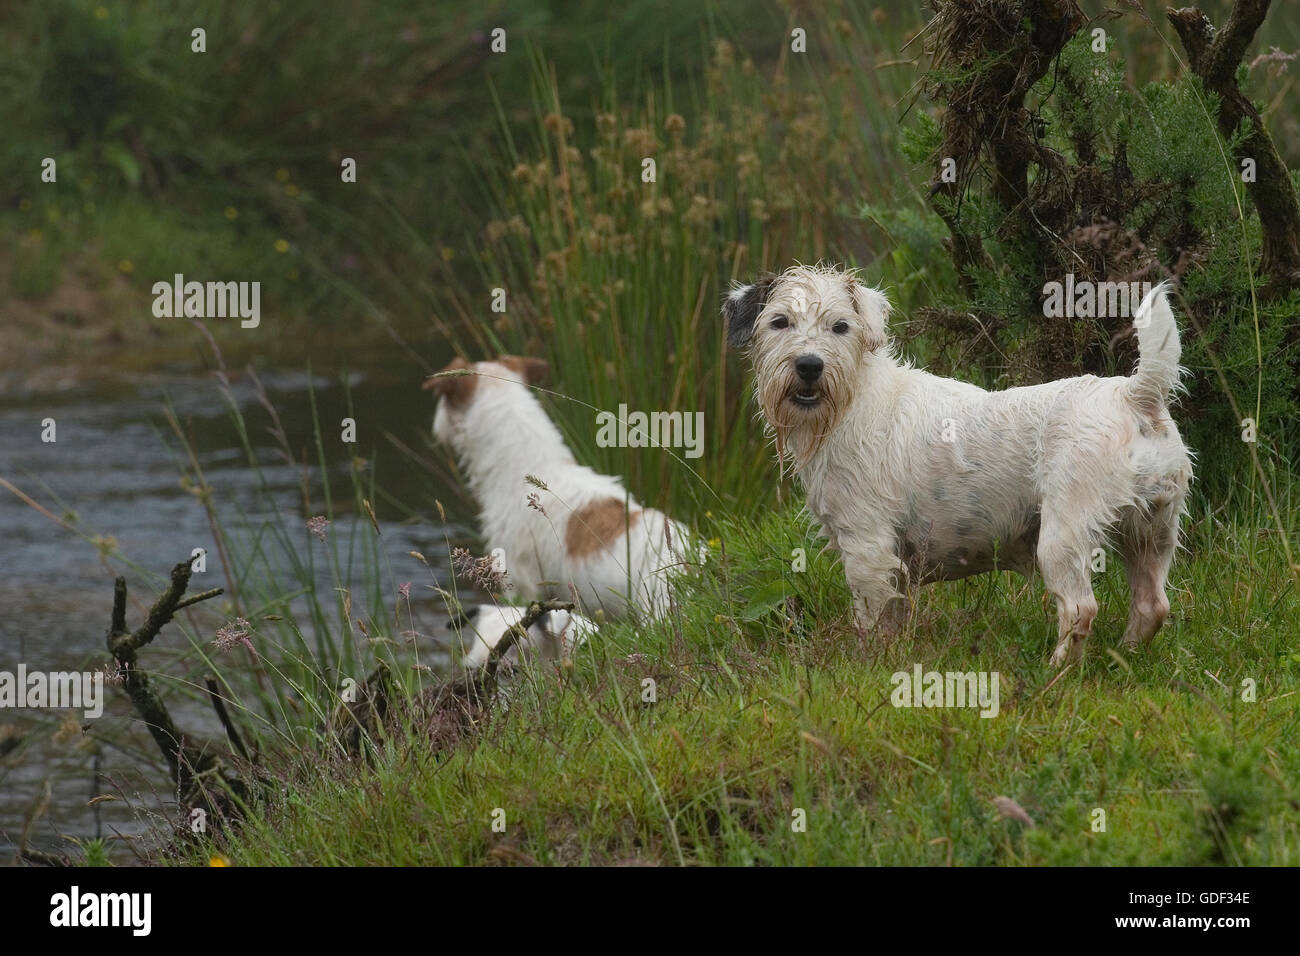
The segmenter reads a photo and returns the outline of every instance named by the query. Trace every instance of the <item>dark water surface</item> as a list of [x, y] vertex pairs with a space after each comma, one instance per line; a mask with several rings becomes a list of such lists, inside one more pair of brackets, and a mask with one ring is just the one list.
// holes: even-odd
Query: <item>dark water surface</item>
[[[323, 433], [336, 513], [332, 534], [352, 524], [352, 493], [348, 460], [353, 454], [370, 461], [377, 481], [373, 502], [381, 530], [380, 580], [386, 589], [410, 579], [415, 626], [431, 638], [430, 663], [438, 658], [446, 617], [428, 585], [444, 572], [447, 534], [462, 539], [466, 526], [441, 527], [433, 500], [439, 499], [449, 515], [468, 515], [468, 504], [446, 472], [445, 456], [429, 446], [432, 399], [417, 388], [425, 371], [408, 356], [392, 355], [367, 362], [377, 371], [330, 377], [287, 371], [258, 371], [265, 397], [275, 409], [296, 464], [287, 463], [252, 378], [231, 373], [230, 389], [262, 466], [261, 476], [250, 465], [218, 383], [209, 373], [165, 372], [27, 394], [0, 380], [0, 474], [74, 532], [0, 486], [0, 670], [94, 670], [107, 660], [105, 644], [115, 574], [125, 574], [131, 588], [127, 627], [137, 627], [171, 567], [199, 547], [208, 549], [207, 574], [195, 574], [190, 591], [226, 585], [208, 517], [199, 499], [181, 484], [182, 470], [190, 470], [163, 409], [168, 398], [193, 446], [237, 555], [243, 543], [232, 527], [254, 527], [272, 517], [260, 482], [269, 483], [271, 504], [295, 523], [303, 518], [304, 473], [312, 515], [325, 513], [310, 402], [314, 397]], [[151, 823], [147, 809], [163, 807], [167, 782], [155, 749], [118, 688], [105, 687], [105, 714], [97, 720], [68, 719], [73, 712], [0, 708], [0, 861], [8, 864], [27, 825], [32, 847], [60, 853], [75, 849], [68, 839], [140, 835]], [[141, 656], [149, 669], [180, 674], [195, 652], [173, 624]], [[167, 695], [177, 726], [199, 736], [222, 737], [211, 711], [194, 699]], [[349, 415], [357, 421], [357, 443], [349, 448], [340, 441], [340, 419]], [[199, 634], [222, 619], [217, 607], [187, 620]], [[327, 592], [336, 585], [327, 561], [317, 561], [318, 587]], [[57, 442], [41, 442], [42, 419], [56, 420]], [[115, 556], [103, 558], [94, 536], [116, 539]], [[432, 573], [409, 557], [412, 549], [427, 555]], [[116, 793], [121, 799], [86, 805], [96, 795]], [[114, 857], [130, 859], [127, 843], [116, 843]], [[310, 618], [298, 622], [310, 641]], [[304, 549], [314, 546], [304, 527]]]

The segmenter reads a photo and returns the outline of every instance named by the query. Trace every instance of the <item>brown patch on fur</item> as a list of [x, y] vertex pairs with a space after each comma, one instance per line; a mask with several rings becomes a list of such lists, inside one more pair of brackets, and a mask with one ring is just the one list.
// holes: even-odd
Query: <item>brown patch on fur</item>
[[[422, 386], [422, 390], [432, 390], [440, 398], [447, 400], [452, 408], [461, 409], [469, 403], [478, 383], [476, 374], [462, 374], [453, 376], [433, 377], [426, 379]], [[449, 372], [467, 370], [472, 367], [462, 358], [457, 356], [442, 372]]]
[[533, 357], [522, 357], [510, 355], [501, 355], [496, 361], [520, 376], [524, 383], [530, 385], [536, 385], [544, 383], [549, 373], [549, 365], [545, 360]]
[[635, 526], [641, 514], [639, 510], [628, 513], [622, 500], [612, 497], [594, 500], [574, 511], [570, 517], [565, 536], [565, 545], [569, 558], [580, 559], [595, 553], [610, 549], [618, 539]]

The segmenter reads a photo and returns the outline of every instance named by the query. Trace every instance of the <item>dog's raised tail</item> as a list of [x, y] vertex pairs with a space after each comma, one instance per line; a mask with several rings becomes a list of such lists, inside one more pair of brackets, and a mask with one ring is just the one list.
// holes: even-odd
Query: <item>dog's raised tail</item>
[[1137, 334], [1140, 354], [1136, 370], [1128, 381], [1128, 393], [1133, 402], [1140, 407], [1155, 409], [1163, 405], [1179, 384], [1181, 371], [1178, 365], [1181, 353], [1180, 340], [1176, 320], [1168, 300], [1168, 282], [1162, 282], [1148, 293], [1137, 308], [1133, 322]]

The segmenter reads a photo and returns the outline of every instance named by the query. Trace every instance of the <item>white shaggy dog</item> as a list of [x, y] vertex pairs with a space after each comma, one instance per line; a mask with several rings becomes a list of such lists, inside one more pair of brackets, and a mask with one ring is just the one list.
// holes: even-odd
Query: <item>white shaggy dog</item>
[[774, 435], [782, 465], [791, 464], [806, 490], [808, 508], [841, 556], [859, 627], [894, 632], [907, 611], [906, 591], [928, 581], [960, 578], [1001, 567], [1029, 575], [1037, 566], [1059, 609], [1059, 641], [1051, 658], [1054, 665], [1079, 658], [1098, 609], [1089, 578], [1092, 552], [1111, 539], [1125, 562], [1132, 604], [1124, 641], [1130, 649], [1150, 641], [1170, 611], [1165, 587], [1192, 470], [1190, 458], [1165, 403], [1179, 381], [1180, 338], [1163, 284], [1147, 295], [1134, 315], [1141, 357], [1133, 377], [1084, 376], [995, 392], [927, 373], [897, 359], [886, 332], [889, 302], [882, 292], [864, 286], [848, 271], [800, 266], [734, 290], [724, 304], [730, 345], [747, 347], [755, 368], [757, 400]]
[[541, 382], [548, 368], [541, 359], [503, 356], [471, 365], [459, 358], [424, 384], [439, 396], [433, 429], [435, 437], [452, 448], [462, 464], [469, 487], [481, 508], [482, 532], [489, 549], [503, 549], [508, 577], [524, 600], [557, 595], [565, 598], [571, 585], [584, 605], [617, 617], [626, 614], [630, 606], [657, 617], [668, 609], [669, 576], [680, 570], [690, 550], [688, 529], [657, 510], [643, 507], [625, 491], [619, 480], [578, 464], [529, 387]]
[[[580, 615], [561, 610], [544, 613], [528, 630], [528, 641], [514, 644], [502, 656], [502, 660], [511, 665], [518, 665], [521, 648], [525, 660], [537, 658], [551, 663], [572, 656], [573, 652], [598, 630], [596, 625]], [[468, 671], [484, 667], [492, 651], [510, 628], [521, 620], [527, 608], [515, 606], [478, 605], [470, 608], [465, 616], [451, 620], [448, 625], [459, 637], [464, 655], [462, 664]]]

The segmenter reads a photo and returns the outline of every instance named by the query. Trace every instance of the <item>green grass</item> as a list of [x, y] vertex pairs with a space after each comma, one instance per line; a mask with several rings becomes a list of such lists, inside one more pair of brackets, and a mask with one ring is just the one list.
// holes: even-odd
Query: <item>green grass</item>
[[[789, 549], [811, 546], [795, 515], [722, 522], [714, 530], [713, 559], [703, 577], [683, 587], [676, 613], [653, 626], [609, 625], [561, 671], [530, 670], [515, 683], [509, 707], [451, 753], [434, 753], [416, 730], [398, 731], [368, 763], [301, 753], [280, 767], [283, 787], [233, 835], [181, 851], [180, 863], [203, 863], [216, 852], [237, 864], [602, 864], [636, 860], [666, 864], [1295, 864], [1300, 861], [1300, 754], [1293, 745], [1300, 721], [1299, 615], [1293, 576], [1266, 535], [1207, 517], [1196, 520], [1172, 579], [1174, 616], [1147, 652], [1131, 656], [1115, 652], [1127, 607], [1120, 568], [1096, 576], [1102, 611], [1084, 663], [1060, 675], [1046, 665], [1056, 627], [1039, 585], [1001, 574], [924, 590], [912, 629], [890, 647], [862, 647], [847, 620], [848, 594], [830, 557], [815, 557], [804, 574], [789, 571]], [[986, 720], [972, 710], [891, 707], [891, 675], [919, 663], [927, 670], [996, 671], [1001, 675], [1000, 714]], [[1001, 818], [993, 802], [1000, 795], [1016, 800], [1037, 825]], [[655, 680], [657, 703], [641, 702], [646, 678]], [[1247, 678], [1257, 685], [1255, 702], [1241, 700]], [[491, 828], [496, 809], [504, 810], [504, 833]], [[806, 811], [806, 832], [792, 827], [799, 809]], [[1097, 809], [1105, 812], [1105, 831], [1094, 830]]]

